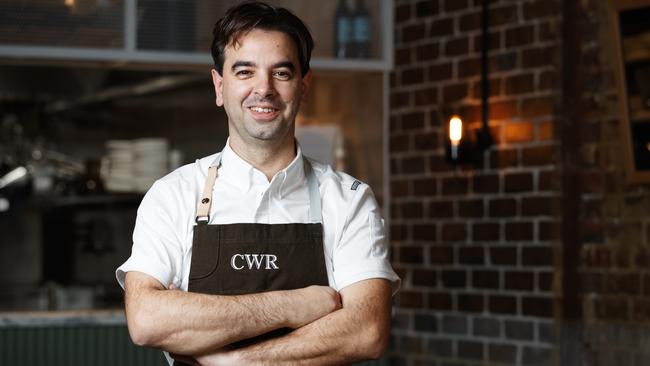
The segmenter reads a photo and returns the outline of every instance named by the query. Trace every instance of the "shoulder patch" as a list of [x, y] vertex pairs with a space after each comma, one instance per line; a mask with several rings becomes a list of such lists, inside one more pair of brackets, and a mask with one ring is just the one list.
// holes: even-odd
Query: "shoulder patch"
[[356, 180], [352, 183], [351, 190], [357, 190], [358, 186], [362, 183], [360, 181]]

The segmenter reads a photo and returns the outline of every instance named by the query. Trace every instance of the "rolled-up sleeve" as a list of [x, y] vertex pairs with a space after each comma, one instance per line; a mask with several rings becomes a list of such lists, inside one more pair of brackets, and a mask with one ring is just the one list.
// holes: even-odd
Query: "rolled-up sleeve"
[[123, 289], [126, 272], [133, 271], [142, 272], [155, 278], [165, 287], [174, 282], [180, 269], [183, 254], [182, 241], [176, 228], [177, 223], [173, 216], [178, 210], [174, 208], [174, 199], [168, 187], [162, 182], [158, 181], [148, 191], [138, 209], [135, 227], [133, 235], [133, 245], [131, 255], [116, 271], [116, 278]]
[[339, 242], [335, 245], [333, 256], [334, 277], [339, 290], [356, 282], [373, 278], [381, 278], [390, 280], [394, 295], [400, 287], [400, 279], [392, 268], [389, 259], [388, 242], [384, 222], [377, 203], [371, 189], [366, 184], [359, 186], [357, 192], [352, 198]]

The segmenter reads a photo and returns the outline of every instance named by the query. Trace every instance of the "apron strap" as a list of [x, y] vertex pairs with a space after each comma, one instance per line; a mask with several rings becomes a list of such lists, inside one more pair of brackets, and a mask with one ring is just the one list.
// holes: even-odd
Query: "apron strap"
[[[210, 219], [209, 215], [212, 201], [212, 193], [214, 184], [218, 175], [217, 173], [218, 169], [221, 165], [221, 161], [222, 151], [208, 169], [208, 173], [202, 194], [197, 205], [197, 215], [195, 220], [197, 224], [207, 224]], [[310, 218], [312, 223], [322, 223], [322, 212], [321, 201], [318, 182], [311, 164], [303, 154], [304, 169], [304, 173], [306, 177], [308, 185], [310, 198]]]

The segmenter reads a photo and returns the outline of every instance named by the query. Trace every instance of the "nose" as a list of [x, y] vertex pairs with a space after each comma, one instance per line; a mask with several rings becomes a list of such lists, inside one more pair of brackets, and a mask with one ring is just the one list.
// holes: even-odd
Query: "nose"
[[264, 98], [274, 96], [276, 93], [273, 83], [273, 79], [271, 75], [262, 74], [258, 74], [258, 78], [256, 80], [255, 90], [254, 91], [257, 96]]

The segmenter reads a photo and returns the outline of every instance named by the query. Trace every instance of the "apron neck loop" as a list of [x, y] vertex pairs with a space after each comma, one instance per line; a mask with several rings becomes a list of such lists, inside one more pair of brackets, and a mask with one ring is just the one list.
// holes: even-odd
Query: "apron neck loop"
[[[209, 215], [212, 202], [212, 193], [214, 184], [218, 175], [218, 170], [221, 166], [222, 151], [216, 158], [209, 168], [208, 173], [202, 194], [197, 205], [197, 215], [195, 220], [198, 225], [209, 223], [210, 219]], [[302, 156], [304, 164], [304, 173], [308, 184], [310, 199], [310, 219], [312, 223], [322, 223], [322, 214], [321, 201], [318, 182], [311, 164], [306, 157]]]

